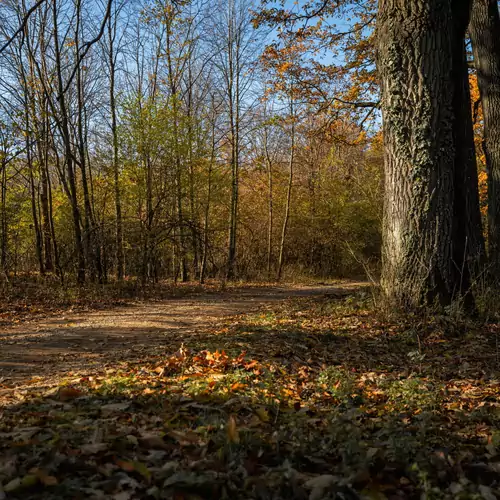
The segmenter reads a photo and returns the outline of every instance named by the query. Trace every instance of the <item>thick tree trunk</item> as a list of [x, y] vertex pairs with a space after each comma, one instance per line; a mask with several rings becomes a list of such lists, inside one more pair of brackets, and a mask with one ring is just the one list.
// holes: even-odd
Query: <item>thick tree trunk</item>
[[477, 72], [478, 82], [484, 118], [484, 140], [483, 145], [485, 154], [488, 173], [488, 250], [492, 276], [496, 281], [500, 281], [500, 19], [497, 0], [474, 0], [469, 30], [473, 48], [474, 64]]
[[378, 24], [378, 70], [382, 88], [382, 103], [385, 149], [385, 194], [383, 236], [383, 261], [382, 286], [388, 300], [400, 306], [419, 307], [423, 302], [432, 303], [436, 300], [445, 305], [451, 302], [456, 286], [452, 257], [454, 182], [454, 133], [452, 62], [453, 23], [450, 0], [380, 0]]

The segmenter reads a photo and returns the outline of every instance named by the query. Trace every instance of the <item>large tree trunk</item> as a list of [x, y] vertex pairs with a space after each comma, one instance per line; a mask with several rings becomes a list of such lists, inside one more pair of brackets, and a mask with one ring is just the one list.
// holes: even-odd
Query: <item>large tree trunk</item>
[[474, 0], [469, 30], [473, 48], [474, 64], [477, 71], [478, 82], [484, 118], [484, 140], [483, 144], [488, 172], [488, 228], [489, 257], [492, 275], [496, 281], [500, 280], [500, 19], [497, 0]]
[[453, 23], [450, 0], [380, 0], [378, 24], [378, 70], [381, 83], [385, 149], [385, 188], [382, 286], [387, 298], [400, 306], [414, 307], [437, 300], [442, 304], [450, 304], [457, 285], [452, 260], [454, 181], [454, 116], [453, 109], [452, 52]]

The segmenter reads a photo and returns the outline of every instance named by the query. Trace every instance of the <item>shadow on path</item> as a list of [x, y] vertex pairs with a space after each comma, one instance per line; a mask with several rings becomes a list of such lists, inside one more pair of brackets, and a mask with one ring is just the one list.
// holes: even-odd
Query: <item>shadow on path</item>
[[251, 313], [263, 306], [298, 297], [343, 296], [367, 284], [359, 283], [347, 283], [342, 285], [246, 287], [220, 293], [210, 293], [166, 300], [138, 302], [116, 308], [85, 313], [70, 313], [0, 329], [0, 395], [26, 383], [32, 386], [34, 381], [43, 386], [59, 375], [83, 372], [90, 373], [123, 361], [143, 363], [146, 359], [164, 354], [172, 344], [189, 335], [208, 334], [225, 317]]

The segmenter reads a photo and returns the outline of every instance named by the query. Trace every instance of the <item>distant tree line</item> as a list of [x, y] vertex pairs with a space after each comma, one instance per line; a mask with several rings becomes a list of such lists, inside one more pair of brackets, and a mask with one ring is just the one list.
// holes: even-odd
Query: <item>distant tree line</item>
[[[382, 153], [380, 136], [374, 127], [368, 135], [358, 116], [325, 107], [314, 92], [307, 91], [293, 68], [300, 46], [285, 59], [273, 56], [268, 47], [276, 32], [256, 23], [256, 6], [244, 0], [163, 0], [147, 1], [48, 0], [31, 4], [19, 1], [4, 2], [0, 7], [0, 29], [4, 42], [0, 50], [0, 257], [3, 280], [22, 273], [54, 274], [64, 282], [103, 282], [135, 278], [144, 283], [165, 279], [203, 281], [208, 278], [274, 279], [313, 276], [331, 277], [359, 274], [379, 258], [382, 196]], [[339, 94], [332, 86], [330, 96]]]

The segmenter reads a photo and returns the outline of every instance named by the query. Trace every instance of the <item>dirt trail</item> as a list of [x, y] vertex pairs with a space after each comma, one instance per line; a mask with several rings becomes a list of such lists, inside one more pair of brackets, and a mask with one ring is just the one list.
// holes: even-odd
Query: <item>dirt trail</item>
[[85, 313], [67, 313], [61, 316], [51, 317], [0, 329], [0, 391], [10, 390], [26, 383], [32, 384], [35, 379], [43, 385], [63, 374], [91, 373], [123, 361], [140, 363], [153, 356], [160, 355], [171, 348], [172, 343], [184, 337], [204, 333], [225, 317], [254, 312], [263, 306], [295, 297], [308, 297], [343, 294], [360, 286], [359, 282], [339, 285], [264, 287], [250, 287], [219, 293], [210, 293], [159, 301], [135, 302], [125, 306]]

